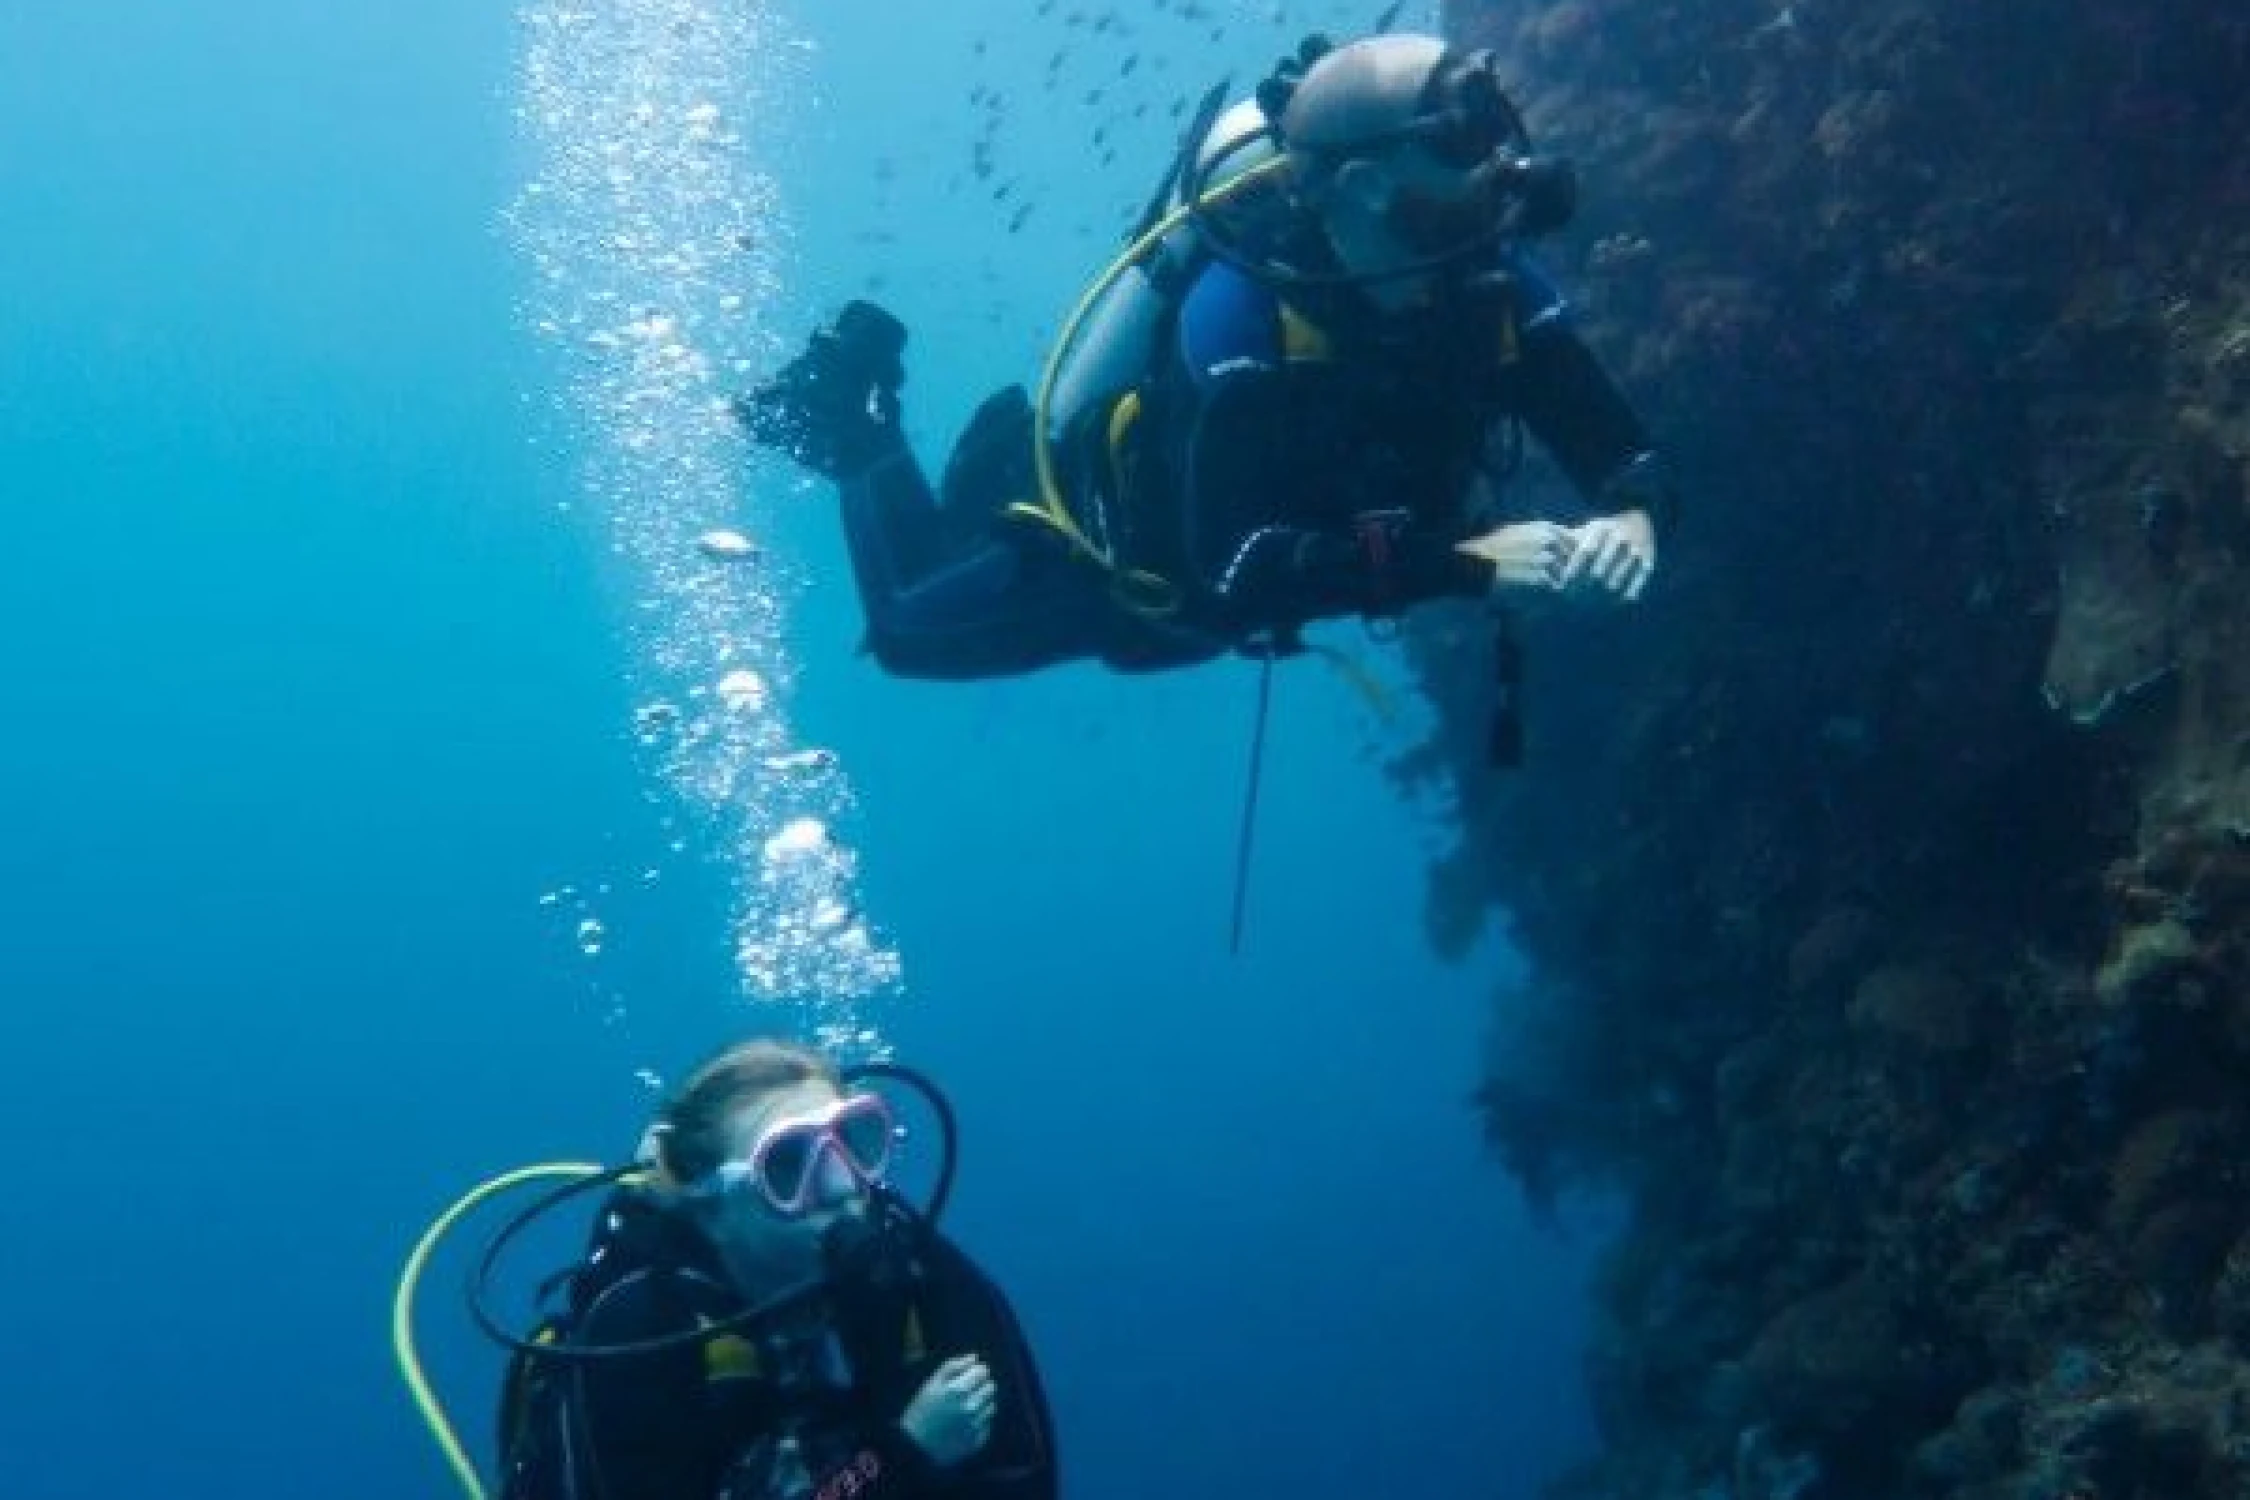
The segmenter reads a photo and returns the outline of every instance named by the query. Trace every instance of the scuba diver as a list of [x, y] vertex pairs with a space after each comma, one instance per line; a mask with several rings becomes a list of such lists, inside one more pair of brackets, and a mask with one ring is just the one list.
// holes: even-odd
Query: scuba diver
[[[1577, 183], [1568, 164], [1536, 155], [1489, 52], [1455, 50], [1432, 36], [1388, 33], [1337, 47], [1313, 36], [1248, 98], [1224, 110], [1214, 89], [1133, 242], [1067, 321], [1034, 400], [1014, 385], [985, 400], [966, 428], [934, 490], [900, 432], [905, 327], [874, 303], [852, 302], [770, 381], [732, 404], [749, 437], [836, 481], [872, 655], [890, 673], [945, 680], [1002, 676], [1087, 657], [1127, 672], [1168, 668], [1238, 651], [1271, 659], [1302, 649], [1301, 627], [1328, 617], [1387, 619], [1429, 599], [1572, 590], [1630, 602], [1649, 584], [1671, 505], [1657, 457], [1637, 415], [1570, 325], [1563, 299], [1525, 254], [1525, 243], [1571, 218]], [[1557, 461], [1594, 515], [1582, 524], [1503, 519], [1499, 501], [1527, 429]], [[1503, 618], [1500, 645], [1503, 689], [1516, 655]]]
[[[955, 1145], [951, 1108], [921, 1076], [887, 1063], [840, 1070], [818, 1053], [761, 1039], [732, 1047], [700, 1067], [655, 1118], [631, 1167], [534, 1166], [482, 1185], [435, 1224], [408, 1265], [393, 1323], [409, 1384], [472, 1497], [486, 1492], [423, 1380], [411, 1333], [411, 1294], [437, 1238], [488, 1195], [546, 1175], [573, 1179], [512, 1220], [487, 1246], [472, 1290], [472, 1310], [484, 1330], [513, 1351], [500, 1402], [500, 1500], [1054, 1500], [1057, 1484], [1051, 1423], [1037, 1368], [1006, 1297], [935, 1225], [951, 1186]], [[540, 1289], [555, 1308], [528, 1337], [506, 1330], [487, 1308], [487, 1285], [506, 1246], [564, 1200], [607, 1188], [587, 1254]], [[944, 1157], [928, 1209], [917, 1210], [885, 1179], [900, 1129], [874, 1078], [902, 1081], [926, 1096], [942, 1125]]]

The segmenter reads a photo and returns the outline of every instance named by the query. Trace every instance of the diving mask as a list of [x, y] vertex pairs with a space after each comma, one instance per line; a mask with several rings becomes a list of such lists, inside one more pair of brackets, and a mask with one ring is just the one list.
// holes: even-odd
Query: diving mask
[[747, 1157], [724, 1162], [688, 1191], [697, 1197], [723, 1197], [754, 1190], [777, 1214], [797, 1218], [822, 1204], [838, 1202], [883, 1181], [898, 1133], [891, 1110], [878, 1094], [865, 1093], [848, 1096], [817, 1112], [783, 1117], [766, 1126]]
[[1569, 161], [1534, 155], [1522, 117], [1501, 83], [1498, 60], [1489, 49], [1445, 54], [1424, 86], [1421, 112], [1399, 126], [1356, 143], [1361, 150], [1408, 142], [1420, 146], [1434, 162], [1460, 175], [1455, 191], [1438, 193], [1411, 186], [1397, 190], [1389, 214], [1402, 236], [1424, 251], [1443, 251], [1484, 239], [1496, 229], [1512, 237], [1535, 237], [1561, 228], [1574, 216], [1578, 177]]

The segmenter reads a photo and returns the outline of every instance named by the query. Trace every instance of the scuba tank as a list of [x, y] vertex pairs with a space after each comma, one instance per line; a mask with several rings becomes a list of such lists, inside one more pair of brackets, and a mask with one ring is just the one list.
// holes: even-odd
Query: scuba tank
[[[1191, 216], [1164, 233], [1147, 253], [1119, 268], [1098, 286], [1078, 334], [1056, 375], [1048, 416], [1048, 441], [1056, 440], [1088, 412], [1101, 409], [1141, 381], [1155, 359], [1181, 291], [1207, 258], [1204, 234]], [[1160, 186], [1127, 239], [1135, 245], [1167, 217], [1184, 208], [1190, 191], [1213, 192], [1278, 155], [1265, 112], [1254, 97], [1225, 104], [1223, 82], [1206, 94]], [[1253, 212], [1262, 192], [1252, 192], [1225, 212]]]

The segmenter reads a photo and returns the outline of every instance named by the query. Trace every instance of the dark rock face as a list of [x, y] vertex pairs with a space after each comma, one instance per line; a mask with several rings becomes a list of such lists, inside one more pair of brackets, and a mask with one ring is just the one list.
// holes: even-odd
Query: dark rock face
[[1565, 1493], [1588, 1497], [1962, 1497], [1971, 1500], [2250, 1495], [2250, 725], [2250, 13], [2234, 0], [2028, 0], [2005, 6], [1934, 0], [1573, 0], [1538, 6], [1457, 2], [1453, 31], [1514, 58], [1532, 125], [1586, 171], [1583, 220], [1549, 251], [1592, 333], [1663, 436], [1686, 498], [1655, 594], [1636, 611], [1528, 611], [1527, 765], [1504, 774], [1483, 765], [1490, 668], [1469, 622], [1423, 623], [1412, 646], [1443, 727], [1397, 774], [1454, 792], [1461, 838], [1432, 881], [1432, 930], [1451, 948], [1504, 912], [1541, 978], [1508, 1001], [1482, 1104], [1495, 1146], [1535, 1193], [1612, 1188], [1633, 1210], [1605, 1277], [1591, 1381], [1608, 1449]]

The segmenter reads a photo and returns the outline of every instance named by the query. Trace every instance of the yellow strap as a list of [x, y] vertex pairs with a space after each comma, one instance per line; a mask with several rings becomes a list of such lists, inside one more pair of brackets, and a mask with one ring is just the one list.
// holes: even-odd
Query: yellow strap
[[1324, 660], [1363, 700], [1387, 726], [1395, 722], [1396, 714], [1395, 700], [1373, 671], [1355, 656], [1337, 648], [1323, 645], [1308, 645], [1307, 649]]
[[756, 1348], [747, 1340], [735, 1335], [718, 1335], [707, 1341], [704, 1347], [705, 1377], [707, 1381], [719, 1381], [757, 1378], [763, 1370]]
[[1107, 445], [1114, 480], [1122, 486], [1123, 480], [1121, 457], [1123, 447], [1142, 414], [1143, 404], [1139, 390], [1128, 390], [1119, 397], [1112, 407], [1107, 427]]
[[[721, 1334], [708, 1340], [703, 1348], [706, 1382], [755, 1379], [762, 1377], [762, 1362], [754, 1344], [741, 1336]], [[919, 1360], [927, 1353], [927, 1339], [918, 1308], [909, 1306], [901, 1340], [902, 1357], [908, 1362]], [[707, 1325], [708, 1319], [698, 1319]]]
[[909, 1306], [903, 1344], [905, 1358], [910, 1362], [921, 1358], [927, 1353], [927, 1342], [918, 1308]]
[[1284, 357], [1291, 362], [1315, 363], [1330, 362], [1333, 358], [1333, 345], [1328, 331], [1284, 302], [1280, 304], [1280, 327]]

